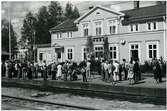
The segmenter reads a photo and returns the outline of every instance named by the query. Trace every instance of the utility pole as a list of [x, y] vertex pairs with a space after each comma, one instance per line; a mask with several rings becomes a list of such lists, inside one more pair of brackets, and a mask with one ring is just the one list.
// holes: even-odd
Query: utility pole
[[10, 3], [8, 1], [8, 12], [9, 24], [9, 60], [11, 60], [11, 25], [10, 27], [11, 23], [10, 12]]
[[34, 31], [34, 35], [33, 33], [34, 37], [34, 44], [33, 42], [34, 46], [33, 45], [34, 52], [34, 63], [36, 59], [35, 58], [36, 58], [35, 53], [36, 46], [35, 45], [35, 29]]

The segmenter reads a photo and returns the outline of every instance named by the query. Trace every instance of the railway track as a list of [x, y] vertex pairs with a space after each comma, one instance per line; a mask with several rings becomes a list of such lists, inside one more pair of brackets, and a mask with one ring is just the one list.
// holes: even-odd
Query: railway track
[[[97, 109], [89, 107], [81, 106], [74, 105], [68, 104], [59, 103], [51, 102], [40, 100], [29, 98], [18, 97], [6, 95], [2, 95], [2, 106], [3, 104], [3, 99], [7, 99], [10, 101], [6, 104], [8, 104], [13, 107], [16, 107], [22, 109], [40, 110], [49, 110], [51, 108], [55, 110], [56, 109], [64, 109], [75, 110], [73, 109], [78, 110], [97, 110]], [[32, 104], [28, 106], [27, 105], [27, 104]], [[42, 109], [45, 107], [47, 109]], [[4, 102], [5, 104], [5, 101]], [[23, 103], [25, 104], [22, 104]], [[47, 108], [48, 106], [48, 109]]]

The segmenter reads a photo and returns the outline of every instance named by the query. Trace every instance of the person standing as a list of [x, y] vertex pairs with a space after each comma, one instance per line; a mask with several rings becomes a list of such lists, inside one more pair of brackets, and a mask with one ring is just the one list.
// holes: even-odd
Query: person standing
[[88, 60], [86, 64], [86, 74], [87, 78], [91, 79], [91, 71], [90, 73], [91, 62]]
[[122, 69], [122, 65], [120, 64], [119, 63], [119, 68], [118, 73], [119, 71], [118, 77], [119, 75], [119, 81], [122, 81], [122, 71], [123, 73]]
[[51, 65], [51, 70], [52, 80], [56, 80], [56, 71], [57, 69], [56, 62], [53, 62]]
[[1, 70], [2, 68], [1, 73], [2, 75], [0, 76], [4, 77], [5, 75], [6, 70], [4, 60], [1, 65]]
[[159, 82], [162, 82], [163, 70], [163, 60], [159, 60], [159, 62], [161, 73], [159, 75]]
[[134, 66], [132, 58], [131, 58], [130, 62], [128, 66], [128, 76], [127, 76], [129, 80], [130, 83], [128, 83], [132, 85], [134, 82], [134, 71], [133, 73]]
[[119, 80], [119, 74], [118, 76], [119, 72], [119, 65], [117, 61], [114, 62], [116, 63], [112, 64], [115, 66], [114, 75], [114, 80], [117, 81]]
[[87, 82], [86, 71], [86, 66], [82, 65], [81, 67], [81, 71], [83, 78], [83, 82]]
[[68, 67], [68, 62], [67, 59], [63, 65], [63, 69], [64, 77], [64, 81], [67, 81]]
[[24, 77], [22, 77], [24, 81], [26, 79], [27, 73], [27, 65], [25, 60], [22, 64], [22, 75]]
[[109, 62], [108, 72], [109, 74], [109, 82], [112, 82], [113, 86], [115, 83], [113, 77], [113, 71], [115, 70], [115, 66], [113, 65], [113, 61], [111, 59]]
[[133, 67], [134, 76], [134, 80], [136, 84], [139, 80], [140, 67], [139, 66], [138, 59], [135, 59], [134, 68]]
[[101, 65], [101, 77], [103, 82], [105, 79], [105, 75], [104, 64], [105, 64], [104, 60], [102, 60]]
[[47, 65], [45, 59], [42, 64], [42, 70], [43, 80], [46, 81], [47, 79]]
[[160, 81], [159, 81], [161, 73], [161, 69], [159, 63], [157, 59], [153, 59], [153, 68], [154, 78], [158, 84]]
[[35, 75], [36, 80], [38, 77], [38, 73], [39, 67], [37, 62], [34, 62], [34, 63], [35, 72], [34, 70]]
[[62, 65], [59, 63], [57, 67], [57, 76], [58, 80], [60, 80], [62, 75]]
[[124, 80], [127, 80], [128, 73], [126, 60], [127, 59], [123, 59], [122, 70], [122, 71], [124, 75]]
[[105, 79], [106, 83], [109, 79], [109, 72], [108, 74], [109, 64], [107, 60], [106, 60], [104, 65], [105, 77]]

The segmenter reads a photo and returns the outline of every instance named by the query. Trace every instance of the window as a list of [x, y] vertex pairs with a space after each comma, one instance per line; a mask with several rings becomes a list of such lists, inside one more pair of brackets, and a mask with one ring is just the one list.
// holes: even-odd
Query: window
[[62, 38], [62, 33], [57, 33], [57, 39]]
[[131, 32], [133, 32], [133, 25], [130, 25]]
[[103, 54], [104, 50], [102, 46], [96, 46], [95, 49], [95, 57], [98, 58], [103, 58]]
[[148, 59], [156, 58], [160, 57], [158, 55], [158, 42], [149, 42], [148, 44], [147, 42], [147, 47], [148, 51], [147, 49], [148, 53], [147, 54], [149, 55], [147, 55]]
[[101, 35], [102, 33], [102, 23], [100, 22], [95, 22], [96, 31], [96, 35]]
[[150, 22], [148, 23], [147, 24], [147, 30], [150, 30], [148, 31], [153, 30], [157, 30], [157, 23], [155, 22]]
[[148, 30], [151, 30], [151, 23], [148, 23]]
[[42, 61], [43, 59], [43, 53], [40, 53], [39, 56], [39, 60]]
[[115, 46], [111, 46], [109, 49], [110, 53], [109, 51], [110, 55], [110, 58], [113, 59], [117, 59], [117, 47]]
[[134, 24], [130, 25], [130, 31], [133, 32], [138, 32], [139, 30], [139, 25], [137, 24]]
[[114, 21], [112, 20], [110, 21], [109, 22], [109, 33], [112, 34], [116, 34], [117, 32], [117, 21], [115, 19]]
[[88, 36], [88, 23], [84, 24], [83, 25], [83, 34], [84, 36]]
[[156, 22], [153, 22], [153, 29], [156, 30], [157, 29], [156, 26]]
[[115, 34], [116, 32], [116, 26], [110, 26], [110, 34]]
[[72, 32], [67, 32], [67, 36], [68, 38], [72, 38]]
[[73, 58], [73, 50], [74, 49], [70, 48], [68, 49], [67, 50], [67, 59], [72, 60]]

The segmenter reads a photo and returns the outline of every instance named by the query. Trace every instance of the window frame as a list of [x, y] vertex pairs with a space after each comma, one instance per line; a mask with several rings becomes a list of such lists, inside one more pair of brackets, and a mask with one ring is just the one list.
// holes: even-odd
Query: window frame
[[[96, 57], [96, 52], [101, 52], [102, 52], [103, 53], [103, 57], [100, 58], [104, 58], [104, 47], [103, 45], [95, 45], [94, 48], [95, 56], [96, 60], [98, 57]], [[102, 51], [101, 50], [99, 51], [100, 50], [97, 51], [96, 48], [100, 48], [99, 47], [103, 49]]]
[[[152, 60], [154, 53], [153, 55], [153, 50], [154, 50], [153, 47], [153, 45], [156, 45], [156, 55], [157, 57], [155, 58], [159, 59], [159, 41], [148, 41], [150, 42], [146, 42], [146, 59], [151, 60]], [[149, 51], [151, 50], [152, 52], [152, 58], [149, 57]], [[149, 49], [149, 45], [152, 45], [152, 49], [151, 49]]]
[[[66, 59], [69, 60], [74, 60], [74, 47], [67, 47], [66, 50]], [[68, 54], [68, 51], [70, 48], [72, 50], [71, 55], [72, 53], [72, 59], [69, 59], [68, 56], [69, 52]]]
[[[147, 26], [147, 31], [151, 31], [158, 30], [158, 22], [154, 21], [152, 22], [147, 22], [146, 24]], [[154, 24], [156, 24], [155, 27], [156, 25], [156, 29], [154, 29]], [[150, 24], [150, 30], [148, 27], [149, 27], [148, 24]]]
[[114, 56], [114, 52], [116, 52], [116, 58], [109, 58], [113, 60], [118, 60], [119, 58], [119, 51], [118, 47], [119, 49], [118, 44], [109, 44], [109, 57], [112, 57], [110, 55], [111, 51], [110, 48], [113, 47], [111, 48], [116, 47], [116, 49], [113, 53], [112, 51], [112, 56]]
[[[103, 21], [101, 20], [97, 20], [99, 21], [94, 21], [94, 28], [95, 32], [94, 30], [95, 34], [93, 35], [97, 36], [99, 36], [103, 35]], [[100, 33], [97, 33], [97, 30], [98, 28]], [[100, 22], [100, 26], [99, 24]]]
[[[86, 37], [89, 36], [89, 23], [84, 23], [82, 25], [83, 32], [82, 31], [84, 37]], [[87, 33], [85, 34], [85, 32]], [[87, 31], [84, 30], [87, 30]], [[86, 35], [87, 34], [87, 35]]]
[[[117, 34], [118, 32], [118, 20], [111, 20], [107, 21], [109, 22], [109, 34]], [[111, 33], [111, 27], [112, 27], [115, 26], [115, 33]]]
[[141, 49], [140, 42], [132, 42], [130, 43], [129, 44], [129, 62], [131, 59], [131, 45], [138, 45], [138, 51], [139, 61], [141, 58]]
[[[140, 24], [136, 23], [137, 24], [130, 24], [129, 28], [130, 32], [139, 32], [140, 30]], [[139, 30], [136, 30], [137, 29]]]

